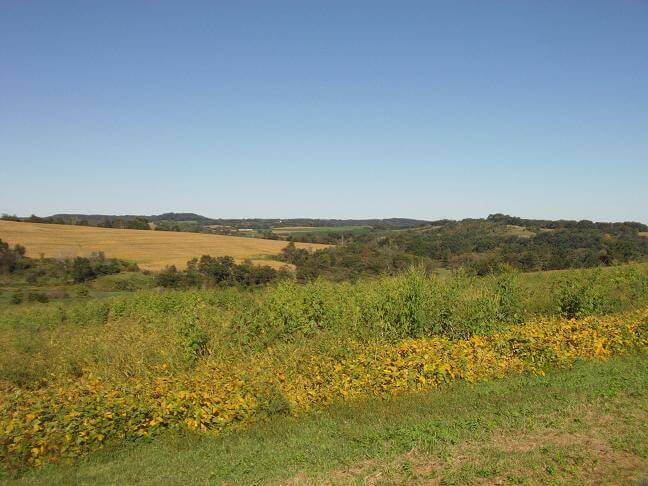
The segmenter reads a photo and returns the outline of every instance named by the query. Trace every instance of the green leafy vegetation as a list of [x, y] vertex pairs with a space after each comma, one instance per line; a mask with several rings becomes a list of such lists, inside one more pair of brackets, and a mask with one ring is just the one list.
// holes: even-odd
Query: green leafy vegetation
[[[20, 304], [24, 302], [35, 302], [44, 303], [52, 299], [66, 298], [72, 290], [80, 297], [79, 290], [84, 287], [78, 287], [98, 280], [100, 289], [114, 291], [127, 291], [144, 288], [146, 277], [136, 278], [131, 276], [139, 271], [137, 265], [119, 259], [107, 258], [100, 251], [89, 256], [63, 259], [45, 258], [27, 258], [25, 246], [16, 245], [12, 248], [0, 239], [0, 303], [6, 299], [13, 304]], [[113, 277], [120, 273], [121, 277]], [[104, 278], [112, 276], [112, 280]]]
[[426, 264], [431, 267], [429, 260], [417, 257], [402, 251], [397, 248], [373, 243], [350, 243], [345, 245], [311, 252], [305, 249], [297, 248], [291, 241], [283, 250], [279, 258], [283, 261], [295, 265], [296, 269], [296, 276], [299, 281], [308, 281], [319, 277], [323, 277], [333, 280], [355, 280], [361, 277], [384, 275], [396, 275], [414, 264]]
[[233, 258], [228, 256], [222, 257], [213, 257], [206, 254], [201, 257], [188, 261], [186, 270], [179, 272], [175, 266], [167, 267], [158, 273], [155, 278], [156, 284], [162, 287], [171, 288], [179, 288], [225, 286], [254, 287], [264, 285], [282, 279], [289, 278], [288, 270], [278, 270], [269, 266], [259, 265], [253, 265], [247, 261], [242, 264], [236, 264]]
[[12, 248], [8, 244], [0, 239], [0, 274], [12, 273], [24, 267], [27, 263], [25, 256], [26, 250], [24, 246], [17, 244]]
[[499, 272], [502, 268], [511, 267], [524, 271], [536, 271], [616, 265], [633, 261], [645, 261], [648, 257], [648, 239], [643, 234], [647, 227], [639, 223], [595, 223], [588, 221], [559, 221], [527, 220], [501, 215], [492, 215], [485, 219], [454, 221], [438, 221], [413, 229], [383, 230], [349, 233], [312, 233], [305, 236], [291, 235], [290, 240], [337, 244], [337, 246], [309, 252], [289, 247], [282, 254], [283, 260], [296, 265], [298, 278], [306, 280], [322, 276], [338, 280], [353, 279], [366, 275], [395, 274], [415, 261], [429, 268], [463, 268], [480, 275]]
[[244, 430], [233, 430], [216, 437], [204, 433], [170, 432], [147, 442], [107, 448], [71, 466], [51, 465], [15, 480], [16, 484], [57, 484], [80, 483], [107, 484], [140, 482], [169, 483], [197, 482], [243, 484], [290, 482], [294, 484], [366, 482], [377, 479], [394, 484], [441, 481], [445, 484], [474, 484], [482, 481], [543, 484], [558, 483], [583, 484], [598, 480], [607, 484], [645, 480], [648, 476], [648, 439], [646, 435], [648, 375], [645, 354], [613, 358], [607, 362], [580, 362], [572, 370], [554, 371], [544, 377], [523, 375], [477, 385], [455, 384], [424, 394], [411, 394], [384, 401], [374, 399], [335, 404], [324, 413], [296, 418], [275, 413], [269, 420]]
[[[523, 271], [534, 271], [616, 265], [636, 261], [645, 261], [648, 257], [647, 225], [634, 222], [610, 223], [604, 222], [524, 219], [496, 213], [483, 219], [423, 221], [397, 218], [382, 220], [256, 219], [213, 219], [190, 213], [168, 213], [157, 216], [56, 215], [48, 218], [29, 217], [23, 221], [65, 224], [85, 224], [115, 228], [155, 229], [161, 231], [201, 232], [271, 239], [286, 239], [293, 242], [320, 243], [337, 245], [333, 248], [319, 250], [309, 257], [300, 254], [284, 255], [284, 259], [296, 265], [300, 280], [323, 276], [340, 280], [384, 273], [394, 274], [413, 261], [440, 268], [465, 267], [478, 274], [496, 272], [501, 266], [511, 266]], [[22, 220], [6, 214], [5, 219]]]
[[[622, 258], [560, 270], [533, 272], [502, 260], [480, 272], [473, 259], [437, 258], [403, 246], [401, 241], [439, 242], [448, 242], [456, 229], [457, 252], [464, 252], [466, 241], [492, 226], [495, 244], [482, 246], [490, 256], [503, 254], [501, 242], [531, 241], [545, 232], [519, 221], [497, 220], [437, 228], [369, 231], [334, 247], [310, 252], [289, 241], [280, 258], [295, 267], [295, 273], [207, 255], [189, 261], [185, 270], [170, 267], [149, 276], [131, 264], [99, 254], [73, 259], [27, 258], [24, 247], [0, 244], [3, 286], [0, 311], [0, 446], [6, 475], [22, 475], [28, 467], [74, 458], [99, 449], [122, 450], [125, 442], [170, 433], [182, 437], [186, 430], [221, 431], [228, 437], [232, 428], [295, 415], [308, 423], [310, 411], [321, 410], [339, 401], [421, 392], [458, 380], [477, 381], [498, 379], [522, 372], [541, 375], [557, 367], [570, 367], [579, 359], [605, 360], [620, 353], [645, 351], [648, 301], [648, 263], [620, 265]], [[506, 463], [497, 454], [474, 470], [447, 465], [441, 477], [459, 482], [479, 476], [499, 478], [499, 474], [537, 474]], [[420, 455], [405, 457], [395, 449], [390, 457], [391, 465], [384, 472], [375, 464], [360, 467], [393, 475], [396, 481], [425, 476]], [[606, 243], [633, 233], [639, 226], [601, 227], [595, 225], [586, 232], [607, 231]], [[335, 464], [308, 472], [315, 478], [327, 471], [347, 477]], [[561, 479], [562, 463], [553, 457], [549, 462]], [[515, 234], [500, 240], [500, 232], [510, 232], [513, 225]], [[552, 228], [575, 235], [573, 227]], [[527, 461], [545, 461], [539, 452]], [[633, 461], [644, 460], [634, 452]]]

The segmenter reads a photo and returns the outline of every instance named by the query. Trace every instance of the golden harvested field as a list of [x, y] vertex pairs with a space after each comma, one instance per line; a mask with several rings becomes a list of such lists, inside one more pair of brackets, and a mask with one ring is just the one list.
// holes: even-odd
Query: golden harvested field
[[[108, 256], [137, 262], [143, 269], [158, 270], [168, 265], [175, 265], [179, 268], [183, 268], [189, 259], [206, 254], [217, 256], [230, 255], [238, 261], [249, 259], [256, 263], [279, 267], [286, 265], [271, 259], [286, 246], [286, 241], [281, 241], [252, 238], [180, 232], [166, 232], [104, 228], [5, 221], [0, 221], [0, 239], [8, 242], [12, 245], [18, 243], [26, 247], [28, 256], [37, 257], [42, 253], [47, 257], [62, 258], [66, 257], [85, 256], [95, 251], [102, 251]], [[297, 247], [313, 249], [326, 247], [327, 245], [297, 243]]]

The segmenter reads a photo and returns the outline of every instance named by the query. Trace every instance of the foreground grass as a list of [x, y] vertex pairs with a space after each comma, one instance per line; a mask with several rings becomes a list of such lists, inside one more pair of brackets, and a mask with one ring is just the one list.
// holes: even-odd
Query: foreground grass
[[453, 484], [500, 481], [519, 484], [584, 483], [621, 484], [648, 478], [648, 361], [645, 354], [633, 354], [603, 362], [579, 362], [573, 369], [551, 372], [544, 377], [519, 376], [477, 385], [458, 383], [425, 394], [401, 396], [387, 401], [366, 400], [336, 405], [319, 414], [298, 418], [276, 417], [264, 423], [218, 435], [166, 433], [146, 443], [132, 444], [90, 455], [72, 466], [50, 466], [23, 476], [15, 483], [40, 484], [117, 484], [140, 482], [157, 484], [204, 483], [390, 483], [438, 481]]

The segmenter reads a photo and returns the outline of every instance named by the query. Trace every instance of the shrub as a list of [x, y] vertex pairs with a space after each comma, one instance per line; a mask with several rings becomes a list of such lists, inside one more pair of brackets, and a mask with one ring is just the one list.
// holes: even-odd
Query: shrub
[[73, 260], [72, 264], [71, 273], [73, 280], [77, 283], [81, 283], [89, 280], [95, 277], [96, 273], [92, 267], [88, 258], [78, 257]]
[[409, 337], [440, 335], [455, 337], [468, 337], [474, 334], [492, 332], [500, 323], [519, 322], [522, 316], [523, 301], [513, 277], [499, 278], [496, 285], [491, 281], [482, 280], [480, 287], [472, 277], [460, 272], [447, 279], [427, 275], [423, 268], [415, 267], [399, 276], [355, 283], [332, 283], [322, 279], [301, 285], [293, 281], [285, 281], [258, 294], [250, 306], [240, 311], [234, 318], [232, 329], [232, 339], [250, 344], [253, 340], [265, 346], [277, 340], [293, 339], [297, 336], [308, 336], [318, 332], [334, 332], [341, 335], [376, 337], [393, 340]]
[[591, 281], [576, 281], [570, 280], [562, 283], [560, 287], [558, 304], [560, 313], [567, 318], [575, 318], [596, 313], [602, 308], [602, 299]]
[[155, 281], [156, 285], [163, 287], [172, 288], [179, 288], [182, 283], [182, 277], [175, 266], [176, 265], [172, 265], [166, 267], [155, 276]]
[[205, 352], [209, 341], [209, 337], [205, 330], [200, 325], [196, 317], [190, 317], [183, 322], [179, 329], [179, 335], [181, 339], [184, 352], [190, 364], [194, 364]]
[[524, 305], [524, 298], [519, 283], [519, 274], [511, 270], [503, 273], [496, 277], [495, 284], [495, 291], [497, 295], [499, 303], [498, 320], [505, 323], [519, 323], [523, 321], [526, 313]]
[[0, 239], [0, 274], [5, 273], [12, 273], [20, 269], [24, 266], [26, 260], [25, 256], [26, 250], [24, 246], [16, 244], [12, 249], [8, 243]]
[[117, 274], [101, 276], [92, 283], [92, 287], [97, 290], [109, 292], [120, 291], [127, 291], [131, 292], [140, 289], [151, 288], [154, 284], [154, 279], [151, 277], [139, 272], [132, 272], [122, 272]]

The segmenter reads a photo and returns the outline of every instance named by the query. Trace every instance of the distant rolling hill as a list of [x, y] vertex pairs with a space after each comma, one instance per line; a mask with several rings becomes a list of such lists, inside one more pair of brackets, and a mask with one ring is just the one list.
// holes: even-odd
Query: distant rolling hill
[[54, 220], [67, 224], [76, 224], [81, 221], [85, 221], [91, 226], [96, 226], [104, 222], [118, 220], [131, 221], [141, 217], [154, 224], [167, 223], [192, 222], [202, 226], [218, 225], [236, 228], [268, 229], [276, 227], [319, 227], [362, 226], [377, 227], [387, 229], [394, 229], [411, 228], [430, 224], [429, 221], [407, 218], [365, 219], [335, 219], [293, 218], [286, 219], [276, 218], [210, 218], [194, 213], [178, 213], [173, 212], [157, 215], [118, 215], [96, 214], [70, 214], [66, 213], [56, 214], [42, 219], [50, 221]]

